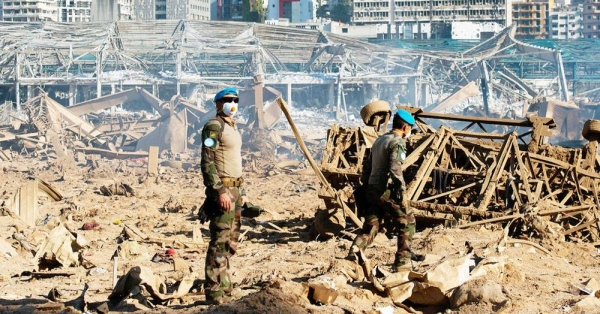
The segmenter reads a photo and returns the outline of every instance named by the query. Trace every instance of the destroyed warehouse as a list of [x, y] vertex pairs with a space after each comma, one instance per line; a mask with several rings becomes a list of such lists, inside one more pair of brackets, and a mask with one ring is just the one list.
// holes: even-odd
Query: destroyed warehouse
[[[20, 290], [0, 296], [0, 311], [76, 309], [80, 311], [136, 310], [183, 311], [204, 305], [201, 285], [207, 230], [195, 220], [203, 196], [199, 161], [199, 130], [215, 113], [213, 94], [227, 85], [240, 89], [240, 128], [244, 139], [243, 158], [251, 198], [265, 209], [244, 221], [235, 277], [239, 284], [235, 304], [223, 310], [269, 311], [269, 305], [293, 313], [318, 312], [413, 313], [454, 308], [458, 313], [518, 310], [536, 293], [514, 294], [525, 277], [535, 274], [541, 290], [549, 276], [517, 270], [515, 265], [540, 262], [542, 256], [512, 258], [502, 252], [526, 246], [579, 277], [579, 281], [554, 283], [557, 288], [547, 294], [565, 304], [540, 301], [535, 309], [542, 312], [566, 307], [587, 310], [597, 305], [599, 287], [590, 273], [600, 240], [600, 158], [597, 151], [600, 128], [600, 69], [593, 55], [600, 51], [592, 42], [545, 43], [515, 41], [513, 26], [480, 43], [408, 41], [369, 43], [319, 31], [250, 23], [163, 20], [76, 24], [54, 23], [0, 23], [0, 86], [0, 149], [2, 254], [10, 273], [0, 279], [5, 288], [18, 282], [26, 289], [46, 289], [42, 298]], [[360, 264], [338, 258], [362, 223], [353, 192], [374, 140], [389, 129], [390, 115], [400, 107], [412, 113], [417, 121], [404, 166], [410, 203], [419, 227], [415, 250], [425, 257], [410, 272], [391, 274], [385, 270], [394, 230], [376, 241], [377, 249], [363, 257]], [[479, 300], [490, 308], [468, 308]], [[501, 290], [498, 281], [511, 288]]]

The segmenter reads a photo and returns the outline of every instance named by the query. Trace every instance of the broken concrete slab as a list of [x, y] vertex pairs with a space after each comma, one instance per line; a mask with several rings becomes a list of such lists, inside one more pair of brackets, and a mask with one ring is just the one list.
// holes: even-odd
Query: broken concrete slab
[[423, 282], [414, 282], [414, 285], [411, 296], [407, 299], [412, 303], [422, 305], [442, 305], [448, 303], [448, 298], [444, 292], [438, 286]]
[[461, 285], [470, 279], [470, 267], [473, 263], [471, 259], [473, 254], [468, 254], [458, 258], [446, 260], [430, 270], [426, 272], [425, 282], [433, 285], [439, 287], [442, 292], [446, 292]]
[[454, 309], [469, 303], [489, 303], [495, 305], [501, 304], [507, 300], [507, 297], [503, 293], [501, 285], [493, 281], [481, 279], [482, 280], [476, 280], [470, 281], [455, 289], [451, 297], [451, 305]]
[[571, 309], [576, 312], [579, 313], [593, 313], [597, 312], [600, 307], [600, 298], [597, 297], [593, 295], [590, 295], [586, 297], [577, 302]]

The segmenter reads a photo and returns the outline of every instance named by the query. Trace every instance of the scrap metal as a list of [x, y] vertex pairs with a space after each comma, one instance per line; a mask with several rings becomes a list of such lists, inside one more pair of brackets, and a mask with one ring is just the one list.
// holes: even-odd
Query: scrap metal
[[[545, 217], [561, 226], [565, 237], [598, 244], [600, 240], [599, 201], [600, 179], [600, 156], [598, 152], [598, 140], [600, 136], [600, 122], [588, 119], [582, 132], [587, 141], [581, 148], [568, 148], [549, 144], [547, 140], [558, 125], [551, 118], [532, 116], [525, 119], [511, 119], [476, 117], [424, 112], [420, 107], [399, 107], [412, 113], [415, 117], [419, 131], [411, 136], [407, 143], [408, 155], [403, 165], [407, 187], [406, 194], [413, 212], [421, 223], [443, 223], [449, 226], [471, 226], [475, 224], [505, 222], [513, 219], [536, 216]], [[344, 206], [359, 212], [352, 193], [359, 184], [362, 162], [370, 150], [370, 144], [378, 134], [372, 124], [351, 129], [333, 125], [328, 132], [321, 170], [337, 193], [345, 193]], [[333, 193], [323, 190], [318, 194], [330, 209], [340, 208], [339, 202], [331, 197]], [[431, 124], [444, 124], [436, 128]]]

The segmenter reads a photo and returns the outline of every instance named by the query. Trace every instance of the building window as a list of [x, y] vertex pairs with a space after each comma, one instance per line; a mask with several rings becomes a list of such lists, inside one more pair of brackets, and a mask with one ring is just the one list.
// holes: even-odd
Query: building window
[[342, 28], [342, 33], [348, 33], [348, 28]]

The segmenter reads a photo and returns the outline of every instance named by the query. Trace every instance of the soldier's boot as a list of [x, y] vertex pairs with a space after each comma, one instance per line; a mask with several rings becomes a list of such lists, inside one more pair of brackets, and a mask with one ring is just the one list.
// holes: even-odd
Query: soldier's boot
[[404, 252], [402, 253], [396, 253], [394, 261], [392, 267], [393, 272], [399, 272], [408, 270], [412, 270], [412, 266], [411, 257], [409, 252]]
[[206, 304], [213, 305], [220, 305], [228, 302], [229, 297], [227, 296], [226, 296], [225, 292], [221, 290], [222, 291], [207, 291], [205, 292]]
[[346, 257], [347, 260], [354, 261], [359, 261], [360, 249], [354, 242], [351, 246], [347, 256]]

